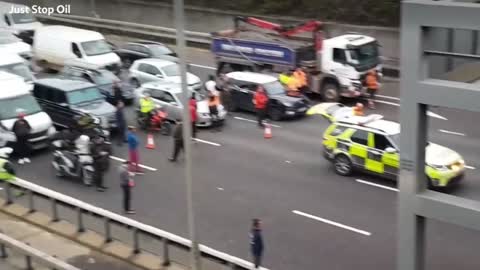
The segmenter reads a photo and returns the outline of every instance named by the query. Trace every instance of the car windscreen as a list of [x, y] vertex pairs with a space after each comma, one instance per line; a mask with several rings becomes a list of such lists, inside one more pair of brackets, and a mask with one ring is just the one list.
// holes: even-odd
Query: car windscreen
[[278, 81], [274, 81], [269, 83], [263, 84], [263, 86], [268, 94], [271, 95], [278, 95], [285, 94], [285, 90], [282, 84]]
[[19, 24], [30, 23], [35, 22], [37, 21], [35, 17], [30, 13], [11, 13], [12, 18], [14, 22], [14, 23]]
[[395, 145], [395, 148], [396, 146], [397, 150], [399, 150], [400, 144], [400, 133], [396, 134], [390, 135], [388, 137], [390, 138]]
[[176, 64], [170, 64], [172, 65], [164, 66], [162, 69], [168, 78], [169, 77], [180, 76], [180, 70], [178, 65]]
[[31, 71], [27, 65], [23, 63], [16, 63], [14, 64], [0, 66], [0, 71], [3, 71], [17, 75], [24, 78], [26, 82], [31, 82], [35, 79]]
[[150, 50], [152, 54], [152, 56], [156, 57], [157, 56], [169, 55], [173, 55], [174, 53], [171, 49], [165, 46], [159, 45], [149, 45], [148, 47]]
[[92, 41], [82, 42], [81, 45], [84, 51], [87, 56], [92, 56], [110, 53], [112, 50], [108, 43], [103, 39], [99, 39], [101, 40], [96, 40]]
[[94, 76], [95, 83], [99, 85], [113, 84], [115, 81], [119, 82], [120, 80], [115, 74], [107, 70], [100, 70], [102, 71], [95, 72], [93, 78]]
[[[207, 96], [206, 93], [202, 93], [201, 91], [194, 91], [190, 90], [189, 92], [189, 96], [191, 99], [192, 93], [195, 93], [195, 100], [197, 101], [201, 101], [205, 100]], [[183, 103], [183, 95], [180, 91], [180, 93], [176, 93], [175, 95], [179, 101]]]
[[67, 97], [69, 104], [76, 105], [84, 103], [99, 101], [104, 99], [98, 88], [94, 87], [90, 87], [92, 88], [86, 88], [67, 92]]
[[21, 111], [28, 115], [34, 114], [42, 111], [39, 105], [36, 100], [33, 96], [29, 94], [23, 95], [5, 99], [0, 99], [0, 120], [11, 119], [18, 117], [18, 112]]

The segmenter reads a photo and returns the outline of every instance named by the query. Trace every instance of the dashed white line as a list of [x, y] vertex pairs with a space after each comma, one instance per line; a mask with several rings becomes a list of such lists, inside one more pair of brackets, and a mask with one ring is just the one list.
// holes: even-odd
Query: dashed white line
[[[152, 171], [157, 171], [157, 169], [152, 167], [147, 166], [142, 164], [139, 164], [139, 167]], [[112, 156], [109, 157], [113, 160], [114, 160], [122, 162], [126, 161], [127, 160], [118, 157]]]
[[196, 138], [194, 140], [198, 142], [199, 142], [215, 146], [220, 146], [222, 145], [214, 142], [209, 141]]
[[312, 219], [331, 225], [341, 228], [367, 236], [370, 236], [371, 234], [372, 233], [362, 230], [349, 226], [336, 222], [326, 219], [322, 218], [303, 212], [296, 210], [291, 211], [295, 214], [299, 215]]
[[216, 68], [214, 67], [202, 65], [196, 64], [190, 64], [190, 66], [198, 67], [212, 70], [216, 70]]
[[397, 192], [400, 191], [396, 188], [394, 188], [378, 184], [367, 181], [362, 180], [360, 179], [356, 179], [356, 182], [372, 186], [388, 190]]
[[[427, 111], [427, 115], [431, 117], [443, 120], [448, 120], [448, 119], [442, 116], [437, 114], [430, 111]], [[379, 100], [375, 100], [375, 102], [383, 104], [390, 105], [398, 107], [402, 106], [401, 105], [397, 103], [387, 101]]]
[[[254, 120], [241, 117], [234, 117], [234, 119], [245, 121], [254, 123], [258, 123], [256, 122], [258, 121]], [[273, 127], [280, 128], [282, 127], [277, 125], [271, 124], [271, 125]]]
[[465, 165], [464, 167], [468, 169], [475, 170], [476, 168], [472, 166]]
[[444, 133], [454, 135], [463, 136], [467, 136], [463, 133], [456, 132], [440, 129], [437, 131]]
[[378, 95], [378, 94], [374, 96], [386, 99], [395, 100], [400, 101], [400, 98], [396, 97], [382, 95]]
[[376, 103], [380, 103], [394, 106], [399, 107], [400, 107], [400, 104], [392, 102], [379, 100], [375, 100]]

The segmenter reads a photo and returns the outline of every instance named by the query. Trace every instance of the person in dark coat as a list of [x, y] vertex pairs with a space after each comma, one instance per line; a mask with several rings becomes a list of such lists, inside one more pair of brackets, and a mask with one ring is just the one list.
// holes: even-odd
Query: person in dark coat
[[120, 146], [124, 143], [122, 142], [127, 142], [127, 125], [125, 116], [124, 111], [124, 103], [121, 101], [117, 103], [116, 116], [117, 127], [118, 135], [118, 145]]
[[16, 142], [15, 149], [19, 158], [18, 161], [19, 164], [30, 163], [30, 159], [28, 158], [30, 150], [28, 143], [28, 137], [31, 131], [31, 127], [25, 118], [25, 112], [18, 112], [18, 118], [13, 125], [12, 130], [16, 137]]
[[113, 97], [113, 105], [116, 106], [120, 103], [118, 102], [123, 102], [123, 97], [121, 87], [119, 82], [114, 82], [112, 87]]
[[103, 192], [107, 189], [103, 183], [103, 175], [105, 171], [107, 159], [108, 159], [108, 154], [103, 148], [103, 138], [98, 136], [93, 139], [93, 143], [91, 149], [91, 153], [93, 158], [94, 174], [94, 181], [98, 191]]
[[168, 159], [174, 163], [177, 159], [179, 152], [184, 149], [183, 130], [183, 126], [182, 121], [183, 120], [179, 119], [176, 121], [176, 125], [173, 136], [174, 140], [174, 144], [172, 156]]
[[250, 235], [251, 243], [250, 241], [251, 250], [253, 258], [253, 262], [255, 266], [255, 269], [257, 269], [261, 266], [261, 262], [263, 254], [264, 246], [262, 234], [261, 229], [261, 223], [259, 219], [253, 219], [251, 232]]
[[120, 180], [120, 185], [123, 191], [123, 208], [125, 213], [128, 214], [134, 214], [135, 212], [131, 207], [131, 199], [132, 179], [133, 175], [134, 174], [129, 171], [130, 163], [129, 161], [125, 161], [119, 168]]

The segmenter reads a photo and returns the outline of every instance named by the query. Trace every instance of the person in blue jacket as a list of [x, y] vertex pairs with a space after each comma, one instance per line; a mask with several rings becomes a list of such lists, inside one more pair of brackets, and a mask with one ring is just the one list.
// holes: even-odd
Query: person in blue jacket
[[262, 234], [261, 229], [261, 224], [260, 219], [253, 219], [251, 233], [250, 232], [251, 246], [251, 250], [255, 267], [255, 269], [257, 269], [261, 266], [261, 262], [263, 254], [264, 246]]

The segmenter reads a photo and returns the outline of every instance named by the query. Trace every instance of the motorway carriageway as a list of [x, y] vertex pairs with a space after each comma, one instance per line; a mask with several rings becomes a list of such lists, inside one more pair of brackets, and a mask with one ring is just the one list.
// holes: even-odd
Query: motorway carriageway
[[[263, 139], [263, 130], [256, 128], [253, 114], [235, 113], [228, 118], [222, 132], [216, 133], [206, 129], [200, 129], [199, 140], [193, 147], [194, 200], [199, 238], [202, 243], [217, 249], [246, 259], [250, 258], [248, 232], [251, 219], [257, 217], [263, 220], [266, 245], [265, 266], [273, 270], [310, 269], [394, 269], [395, 263], [397, 190], [394, 183], [363, 174], [346, 177], [336, 176], [331, 165], [322, 156], [321, 139], [328, 122], [319, 117], [309, 117], [292, 121], [275, 122], [272, 140]], [[156, 150], [141, 149], [141, 162], [145, 165], [146, 175], [138, 176], [132, 202], [138, 213], [133, 218], [168, 231], [187, 237], [186, 208], [183, 159], [173, 164], [166, 161], [171, 151], [172, 139], [161, 135], [155, 135]], [[480, 191], [478, 152], [475, 146], [479, 145], [480, 130], [475, 124], [476, 114], [433, 108], [430, 119], [429, 140], [450, 147], [463, 155], [469, 167], [465, 181], [452, 191], [452, 195], [478, 199]], [[450, 269], [477, 270], [480, 264], [476, 250], [480, 239], [478, 233], [429, 220], [427, 224], [427, 269], [445, 270]], [[121, 195], [115, 166], [106, 174], [106, 184], [111, 188], [105, 193], [99, 193], [72, 180], [57, 179], [51, 167], [51, 152], [43, 151], [35, 154], [32, 164], [24, 166], [25, 170], [19, 170], [19, 177], [116, 212], [121, 210]], [[398, 81], [388, 80], [383, 83], [381, 102], [375, 112], [384, 115], [386, 119], [397, 121], [399, 116]], [[188, 57], [192, 64], [192, 71], [203, 79], [215, 71], [198, 65], [211, 67], [213, 63], [207, 52], [189, 48]], [[127, 156], [126, 147], [115, 147], [113, 165], [117, 164]], [[129, 108], [130, 123], [134, 123], [132, 108]], [[146, 134], [140, 132], [143, 145], [146, 141]]]

